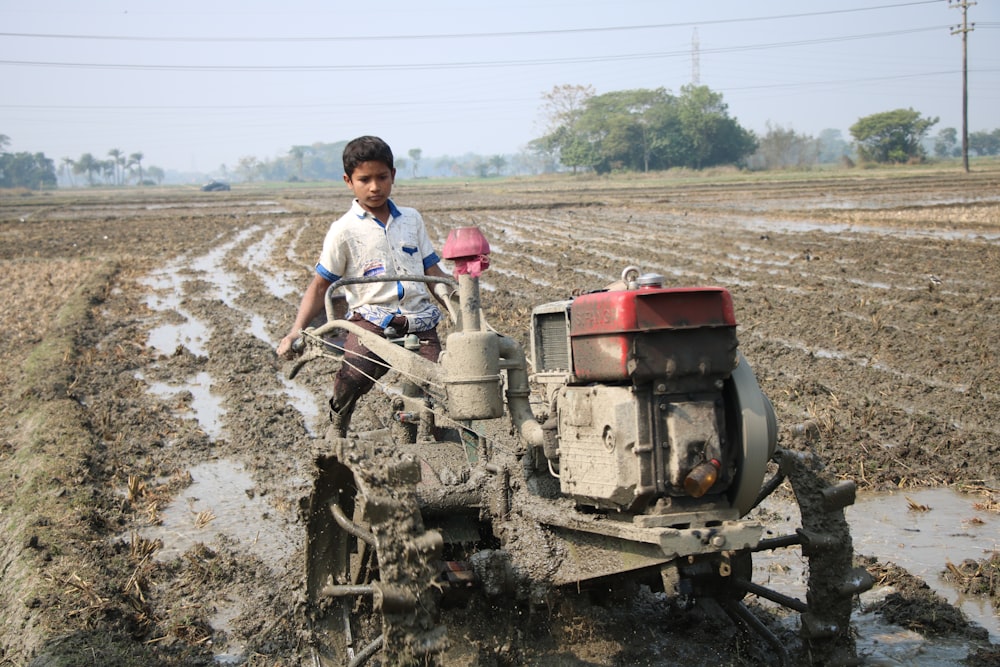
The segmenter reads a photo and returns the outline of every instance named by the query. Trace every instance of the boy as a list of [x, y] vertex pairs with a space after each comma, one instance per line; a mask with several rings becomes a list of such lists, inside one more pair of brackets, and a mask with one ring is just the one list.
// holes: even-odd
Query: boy
[[[414, 208], [398, 208], [389, 198], [396, 173], [392, 151], [384, 141], [375, 136], [362, 136], [348, 143], [343, 152], [344, 180], [355, 196], [351, 209], [332, 225], [326, 235], [314, 277], [304, 293], [291, 331], [279, 343], [277, 353], [280, 358], [293, 359], [292, 342], [324, 308], [326, 288], [340, 278], [385, 275], [410, 275], [447, 276], [438, 266], [439, 258], [428, 237], [422, 217]], [[349, 320], [384, 337], [384, 330], [391, 326], [399, 337], [412, 332], [421, 340], [420, 355], [436, 362], [442, 348], [435, 328], [443, 317], [424, 283], [391, 281], [352, 285], [344, 287], [350, 314]], [[387, 370], [382, 360], [360, 343], [356, 335], [350, 333], [345, 343], [344, 362], [334, 377], [331, 418], [341, 437], [345, 436], [355, 404]]]

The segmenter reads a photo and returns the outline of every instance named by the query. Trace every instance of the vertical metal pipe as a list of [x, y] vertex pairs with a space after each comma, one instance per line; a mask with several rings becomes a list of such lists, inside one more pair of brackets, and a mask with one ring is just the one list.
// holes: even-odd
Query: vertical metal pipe
[[461, 274], [459, 278], [459, 291], [461, 311], [462, 330], [466, 332], [481, 332], [481, 325], [480, 310], [481, 306], [479, 282], [478, 277], [473, 277], [468, 274]]

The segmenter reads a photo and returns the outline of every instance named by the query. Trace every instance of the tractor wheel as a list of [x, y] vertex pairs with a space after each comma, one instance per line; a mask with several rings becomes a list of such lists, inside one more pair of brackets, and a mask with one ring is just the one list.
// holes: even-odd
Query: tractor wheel
[[[855, 501], [855, 484], [850, 481], [833, 482], [823, 471], [819, 459], [807, 452], [778, 449], [774, 454], [779, 466], [777, 473], [765, 483], [753, 506], [757, 505], [774, 492], [786, 478], [790, 481], [801, 515], [801, 526], [794, 534], [762, 540], [751, 552], [761, 552], [798, 546], [808, 563], [808, 583], [804, 602], [750, 581], [750, 577], [734, 572], [731, 583], [739, 593], [753, 594], [800, 613], [800, 633], [803, 654], [798, 662], [813, 665], [846, 665], [858, 663], [850, 621], [855, 595], [872, 588], [873, 581], [866, 569], [854, 567], [852, 541], [843, 509]], [[787, 656], [777, 639], [743, 605], [738, 596], [731, 596], [723, 606], [733, 619], [746, 625], [773, 644], [786, 663]]]
[[314, 663], [326, 666], [378, 664], [383, 665], [435, 664], [437, 654], [445, 648], [445, 630], [436, 624], [438, 562], [443, 543], [436, 531], [425, 531], [416, 500], [415, 484], [419, 479], [419, 467], [414, 461], [377, 452], [377, 447], [368, 446], [366, 456], [350, 456], [351, 467], [337, 457], [317, 458], [317, 477], [308, 508], [307, 565], [307, 594], [311, 616]]

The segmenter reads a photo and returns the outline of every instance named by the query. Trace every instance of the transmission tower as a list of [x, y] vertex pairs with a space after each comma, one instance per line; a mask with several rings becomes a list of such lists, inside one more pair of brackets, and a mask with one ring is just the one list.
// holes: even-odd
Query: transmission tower
[[694, 28], [692, 39], [692, 84], [696, 86], [700, 85], [700, 46], [697, 28]]
[[962, 34], [962, 75], [963, 79], [962, 100], [962, 146], [963, 164], [965, 172], [969, 172], [968, 147], [968, 80], [967, 49], [968, 33], [974, 30], [974, 23], [969, 24], [967, 14], [968, 8], [978, 3], [968, 0], [949, 0], [949, 8], [960, 8], [962, 12], [962, 23], [951, 28], [951, 35]]

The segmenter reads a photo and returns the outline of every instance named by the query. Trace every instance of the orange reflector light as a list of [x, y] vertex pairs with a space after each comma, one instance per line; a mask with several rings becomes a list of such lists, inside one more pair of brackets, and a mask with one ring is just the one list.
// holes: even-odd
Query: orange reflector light
[[715, 458], [700, 464], [690, 471], [684, 481], [684, 487], [686, 492], [691, 496], [695, 498], [700, 498], [715, 484], [721, 464]]

